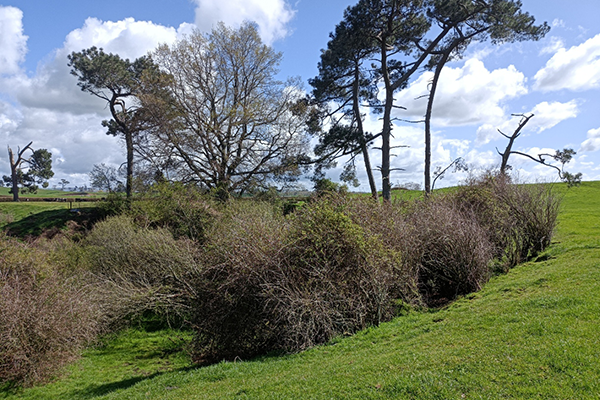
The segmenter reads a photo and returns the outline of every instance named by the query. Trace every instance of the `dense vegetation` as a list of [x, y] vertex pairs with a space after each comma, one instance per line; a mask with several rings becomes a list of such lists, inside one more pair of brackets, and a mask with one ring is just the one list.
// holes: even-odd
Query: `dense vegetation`
[[507, 176], [488, 174], [452, 191], [421, 199], [380, 204], [370, 199], [334, 194], [318, 196], [287, 216], [280, 201], [238, 200], [223, 205], [184, 185], [161, 184], [127, 209], [118, 197], [111, 198], [99, 208], [103, 215], [110, 215], [85, 233], [69, 224], [66, 230], [24, 244], [9, 237], [2, 238], [2, 280], [0, 376], [8, 384], [27, 385], [48, 379], [83, 348], [95, 342], [98, 337], [151, 317], [160, 325], [179, 327], [194, 333], [188, 349], [194, 362], [201, 364], [249, 358], [274, 351], [295, 352], [388, 321], [408, 308], [441, 306], [458, 297], [480, 289], [489, 278], [535, 256], [550, 243], [558, 211], [558, 198], [548, 186], [512, 184]]

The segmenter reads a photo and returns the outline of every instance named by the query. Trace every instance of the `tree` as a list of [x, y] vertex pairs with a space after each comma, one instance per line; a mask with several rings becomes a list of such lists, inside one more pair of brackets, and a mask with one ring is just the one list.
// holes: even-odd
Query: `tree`
[[430, 86], [425, 118], [425, 153], [424, 184], [426, 193], [431, 192], [431, 123], [433, 104], [441, 73], [444, 66], [453, 59], [460, 58], [472, 40], [483, 41], [489, 39], [494, 43], [510, 42], [528, 40], [539, 40], [548, 32], [549, 28], [547, 24], [535, 25], [535, 18], [527, 13], [521, 11], [521, 2], [513, 0], [431, 0], [428, 16], [434, 22], [431, 26], [438, 26], [444, 35], [444, 39], [440, 41], [437, 47], [426, 49], [421, 48], [424, 54], [429, 53], [431, 57], [427, 68], [435, 70]]
[[127, 156], [127, 167], [126, 190], [127, 199], [131, 201], [133, 182], [134, 142], [135, 135], [148, 128], [136, 97], [139, 93], [143, 84], [144, 77], [159, 73], [157, 67], [148, 56], [138, 58], [132, 62], [115, 54], [107, 54], [101, 49], [93, 47], [78, 52], [73, 52], [68, 57], [69, 61], [68, 65], [71, 69], [71, 74], [78, 78], [78, 85], [82, 90], [106, 101], [113, 119], [103, 121], [102, 125], [107, 128], [107, 134], [115, 136], [121, 135], [125, 141]]
[[180, 180], [198, 183], [205, 188], [217, 191], [225, 199], [233, 192], [240, 193], [258, 187], [267, 187], [271, 181], [284, 182], [295, 179], [300, 173], [300, 166], [308, 157], [308, 136], [304, 125], [306, 109], [295, 81], [282, 82], [275, 79], [282, 55], [262, 43], [255, 25], [246, 22], [238, 29], [231, 29], [220, 23], [209, 35], [195, 32], [171, 46], [162, 45], [151, 56], [168, 76], [156, 81], [140, 99], [154, 126], [148, 136], [148, 145], [153, 156], [161, 158], [175, 169]]
[[110, 192], [122, 192], [124, 188], [122, 180], [119, 179], [119, 173], [116, 168], [107, 165], [103, 163], [99, 164], [95, 164], [89, 174], [91, 186], [99, 190], [104, 190]]
[[60, 189], [64, 191], [66, 186], [71, 182], [67, 180], [63, 178], [64, 179], [61, 179], [60, 183], [61, 187], [62, 188]]
[[[426, 16], [426, 3], [422, 0], [360, 0], [356, 5], [348, 9], [344, 20], [348, 25], [361, 30], [360, 35], [364, 36], [362, 43], [368, 44], [370, 50], [364, 53], [364, 59], [379, 64], [372, 66], [374, 73], [372, 77], [374, 83], [382, 86], [383, 96], [382, 104], [374, 108], [375, 112], [382, 113], [382, 130], [377, 136], [381, 137], [382, 162], [380, 168], [382, 179], [382, 197], [388, 202], [391, 198], [390, 167], [392, 128], [392, 110], [397, 107], [402, 108], [394, 104], [394, 93], [406, 86], [410, 78], [419, 68], [429, 56], [425, 51], [419, 52], [415, 43], [427, 42], [427, 48], [435, 48], [441, 37], [436, 38], [430, 42], [424, 38], [430, 26], [429, 22]], [[406, 61], [407, 57], [413, 53], [417, 55], [415, 59]]]
[[[498, 132], [509, 140], [509, 141], [503, 153], [496, 149], [501, 158], [500, 172], [505, 175], [508, 170], [512, 168], [508, 163], [511, 154], [520, 155], [538, 163], [557, 170], [560, 179], [568, 184], [569, 187], [581, 184], [582, 173], [572, 174], [564, 170], [564, 166], [572, 160], [572, 157], [577, 154], [573, 149], [565, 148], [562, 150], [556, 150], [554, 154], [544, 153], [537, 154], [537, 157], [519, 151], [513, 150], [514, 141], [521, 135], [524, 127], [534, 115], [532, 113], [528, 115], [522, 114], [511, 114], [522, 118], [512, 135], [507, 135], [498, 129]], [[548, 157], [560, 163], [560, 167], [547, 162]]]
[[[319, 144], [315, 148], [315, 154], [323, 160], [329, 161], [343, 156], [350, 155], [342, 176], [348, 182], [356, 179], [354, 160], [358, 154], [362, 155], [372, 196], [376, 200], [378, 195], [369, 156], [368, 144], [377, 137], [365, 132], [363, 128], [363, 116], [360, 111], [361, 103], [372, 103], [376, 101], [377, 88], [370, 76], [371, 72], [365, 65], [368, 56], [377, 50], [377, 44], [364, 29], [368, 29], [368, 25], [357, 16], [350, 15], [354, 10], [350, 8], [345, 11], [344, 20], [337, 25], [328, 42], [326, 50], [322, 50], [321, 58], [318, 67], [320, 75], [308, 81], [313, 87], [312, 96], [325, 112], [320, 116], [330, 124], [329, 129], [324, 132], [320, 130]], [[336, 106], [327, 107], [333, 102]]]
[[[39, 183], [45, 188], [48, 186], [47, 179], [50, 179], [54, 174], [52, 170], [52, 154], [45, 149], [32, 150], [31, 146], [34, 142], [31, 142], [22, 149], [18, 148], [16, 155], [16, 159], [12, 149], [8, 147], [9, 162], [11, 169], [11, 176], [3, 176], [3, 181], [12, 188], [8, 192], [13, 194], [13, 201], [19, 202], [19, 186], [21, 186], [23, 192], [35, 193], [38, 189]], [[32, 155], [25, 157], [26, 151], [30, 151]]]

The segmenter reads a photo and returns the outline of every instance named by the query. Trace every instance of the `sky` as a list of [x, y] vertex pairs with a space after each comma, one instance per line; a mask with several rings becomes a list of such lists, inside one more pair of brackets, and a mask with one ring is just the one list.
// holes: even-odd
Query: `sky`
[[[172, 43], [196, 29], [208, 32], [219, 20], [236, 27], [245, 20], [256, 21], [262, 40], [284, 54], [279, 73], [283, 78], [299, 76], [304, 83], [304, 90], [310, 91], [308, 80], [316, 75], [320, 52], [327, 44], [329, 34], [341, 20], [345, 9], [357, 0], [105, 0], [0, 0], [0, 147], [9, 146], [15, 150], [33, 140], [33, 148], [47, 148], [53, 155], [54, 178], [50, 179], [50, 187], [57, 186], [62, 178], [71, 182], [71, 186], [89, 184], [88, 174], [95, 164], [121, 165], [126, 159], [120, 139], [107, 135], [100, 122], [110, 116], [104, 102], [80, 90], [75, 77], [69, 74], [67, 55], [95, 45], [129, 60], [145, 55], [163, 43]], [[597, 22], [600, 6], [599, 0], [523, 0], [523, 10], [533, 15], [539, 23], [545, 21], [553, 28], [541, 41], [494, 45], [490, 43], [472, 43], [462, 59], [449, 63], [442, 73], [433, 109], [432, 166], [445, 167], [458, 157], [463, 157], [472, 172], [492, 168], [501, 162], [497, 150], [503, 151], [508, 142], [497, 130], [511, 135], [520, 120], [510, 114], [534, 113], [514, 147], [527, 154], [552, 153], [557, 149], [572, 148], [578, 153], [565, 169], [571, 172], [582, 172], [584, 180], [600, 180], [600, 26]], [[422, 124], [395, 122], [393, 146], [408, 146], [394, 149], [392, 184], [423, 183], [424, 136]], [[425, 99], [416, 100], [426, 93], [431, 72], [419, 72], [404, 91], [395, 94], [395, 103], [408, 109], [394, 116], [399, 120], [420, 120], [425, 112]], [[510, 162], [521, 181], [557, 181], [556, 171], [514, 154]], [[437, 186], [456, 185], [466, 178], [466, 173], [449, 173]], [[378, 116], [366, 115], [365, 126], [371, 133], [381, 130]], [[10, 173], [7, 151], [0, 148], [0, 176]], [[358, 159], [357, 169], [361, 185], [356, 190], [369, 190], [366, 176]], [[380, 165], [380, 151], [371, 149], [372, 165]], [[327, 174], [338, 181], [342, 163]], [[376, 172], [379, 188], [381, 178]]]

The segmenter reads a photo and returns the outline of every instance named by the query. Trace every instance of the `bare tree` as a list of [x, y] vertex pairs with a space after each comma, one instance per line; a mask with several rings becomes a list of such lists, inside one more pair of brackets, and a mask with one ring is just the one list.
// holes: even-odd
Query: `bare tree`
[[[576, 153], [573, 149], [567, 148], [560, 150], [556, 150], [554, 154], [546, 153], [537, 154], [537, 157], [519, 151], [513, 150], [514, 141], [521, 135], [524, 127], [534, 115], [532, 113], [527, 115], [523, 114], [511, 114], [521, 118], [519, 125], [510, 136], [497, 129], [500, 134], [509, 140], [509, 141], [503, 153], [496, 149], [498, 153], [502, 158], [500, 169], [501, 173], [505, 174], [511, 167], [508, 163], [511, 154], [520, 155], [540, 164], [556, 169], [560, 179], [568, 183], [569, 187], [581, 183], [581, 173], [574, 174], [564, 171], [564, 165], [570, 162], [572, 158]], [[560, 167], [556, 165], [548, 163], [548, 157], [560, 163]]]
[[226, 197], [233, 192], [241, 193], [254, 187], [264, 185], [270, 180], [292, 179], [300, 174], [299, 163], [308, 155], [308, 137], [305, 133], [304, 115], [305, 109], [300, 101], [301, 93], [294, 81], [282, 82], [275, 79], [281, 55], [262, 43], [255, 25], [246, 22], [238, 29], [231, 29], [220, 23], [209, 35], [196, 32], [172, 45], [162, 45], [151, 56], [170, 77], [154, 86], [140, 101], [156, 125], [150, 134], [150, 145], [155, 156], [168, 158], [170, 163], [178, 167], [178, 174], [183, 180], [194, 181]]

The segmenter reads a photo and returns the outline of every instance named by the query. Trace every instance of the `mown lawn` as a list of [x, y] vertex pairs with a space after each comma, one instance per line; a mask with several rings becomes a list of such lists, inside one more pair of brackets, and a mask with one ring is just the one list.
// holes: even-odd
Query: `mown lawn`
[[562, 185], [556, 188], [564, 194], [559, 226], [552, 246], [535, 260], [517, 267], [505, 275], [495, 277], [479, 292], [460, 299], [444, 309], [432, 311], [411, 311], [389, 323], [296, 355], [266, 357], [250, 361], [230, 362], [202, 368], [191, 368], [185, 354], [178, 351], [187, 334], [175, 331], [146, 332], [139, 330], [129, 330], [112, 339], [103, 347], [87, 351], [81, 360], [69, 368], [65, 377], [47, 385], [15, 392], [0, 392], [0, 398], [41, 399], [319, 399], [501, 399], [594, 399], [600, 397], [600, 182], [585, 182], [581, 187], [567, 190]]

